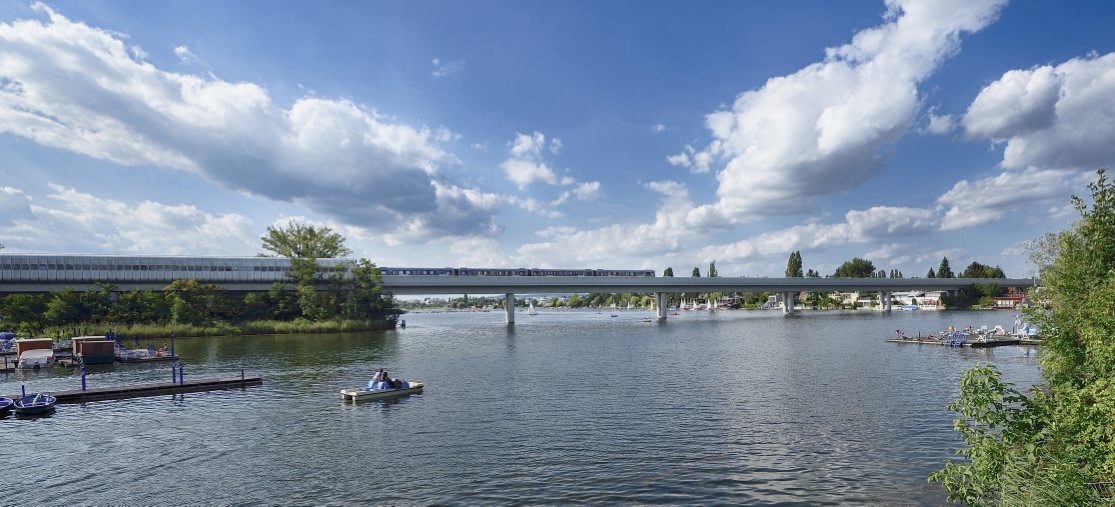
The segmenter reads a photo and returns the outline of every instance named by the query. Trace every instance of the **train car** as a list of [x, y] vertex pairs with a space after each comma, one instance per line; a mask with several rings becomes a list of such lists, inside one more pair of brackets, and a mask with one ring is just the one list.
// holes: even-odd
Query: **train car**
[[420, 268], [398, 267], [379, 267], [380, 275], [399, 276], [457, 276], [457, 270], [453, 268]]

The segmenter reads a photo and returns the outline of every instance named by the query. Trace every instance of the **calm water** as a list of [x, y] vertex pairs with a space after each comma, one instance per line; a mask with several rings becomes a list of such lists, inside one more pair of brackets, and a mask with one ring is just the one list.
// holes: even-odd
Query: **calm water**
[[[262, 388], [60, 406], [50, 418], [0, 420], [0, 434], [6, 451], [1, 476], [14, 504], [128, 504], [177, 503], [232, 504], [723, 503], [757, 505], [941, 505], [942, 489], [925, 481], [959, 443], [944, 405], [956, 396], [960, 372], [979, 361], [997, 363], [1009, 381], [1028, 386], [1039, 378], [1032, 350], [1015, 347], [976, 350], [882, 343], [895, 330], [935, 332], [948, 326], [1013, 325], [1013, 312], [804, 312], [788, 319], [773, 311], [683, 312], [665, 324], [641, 322], [650, 312], [625, 312], [617, 319], [592, 311], [519, 314], [512, 330], [502, 323], [503, 313], [407, 314], [407, 330], [362, 334], [190, 339], [176, 342], [189, 378], [238, 375], [241, 369], [265, 377]], [[391, 401], [343, 405], [337, 390], [363, 384], [379, 366], [395, 375], [426, 381], [425, 393]], [[61, 370], [0, 376], [0, 394], [80, 388], [80, 376]], [[169, 367], [119, 365], [87, 376], [90, 387], [170, 380]]]

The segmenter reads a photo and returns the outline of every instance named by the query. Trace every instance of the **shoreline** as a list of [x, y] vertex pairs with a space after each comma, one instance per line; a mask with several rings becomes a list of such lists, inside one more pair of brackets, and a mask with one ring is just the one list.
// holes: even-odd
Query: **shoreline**
[[309, 321], [252, 321], [236, 324], [218, 323], [208, 326], [201, 326], [186, 324], [137, 324], [132, 326], [116, 324], [97, 324], [57, 328], [49, 328], [42, 333], [36, 333], [36, 338], [67, 339], [73, 336], [104, 336], [111, 330], [122, 337], [124, 341], [135, 339], [155, 340], [169, 339], [172, 332], [178, 338], [225, 336], [254, 336], [300, 334], [320, 334], [392, 330], [397, 328], [397, 320], [383, 320], [369, 321], [344, 319], [315, 322]]

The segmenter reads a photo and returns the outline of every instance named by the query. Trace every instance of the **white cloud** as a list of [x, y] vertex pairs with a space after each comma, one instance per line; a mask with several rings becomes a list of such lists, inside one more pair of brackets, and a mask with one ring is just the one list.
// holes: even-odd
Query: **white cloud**
[[543, 182], [552, 185], [559, 185], [559, 180], [551, 168], [544, 162], [535, 162], [530, 160], [513, 158], [505, 161], [502, 166], [508, 179], [517, 185], [520, 190], [524, 190], [533, 183], [538, 182]]
[[234, 213], [215, 215], [203, 211], [192, 205], [169, 205], [148, 201], [132, 205], [51, 184], [52, 194], [46, 196], [48, 202], [42, 205], [31, 204], [28, 198], [15, 213], [3, 212], [4, 222], [0, 222], [0, 236], [9, 248], [32, 252], [90, 251], [165, 254], [252, 255], [258, 250], [259, 236], [250, 219]]
[[449, 62], [442, 64], [439, 59], [434, 58], [432, 62], [435, 67], [431, 75], [436, 78], [444, 77], [456, 74], [463, 71], [466, 63], [465, 61], [461, 61]]
[[140, 46], [136, 45], [131, 47], [132, 54], [136, 60], [141, 60], [145, 59], [148, 55]]
[[844, 222], [832, 224], [808, 223], [765, 233], [730, 244], [708, 246], [697, 250], [696, 258], [735, 261], [791, 252], [797, 250], [813, 250], [837, 247], [850, 243], [866, 243], [886, 240], [898, 237], [926, 235], [936, 230], [940, 227], [940, 217], [931, 209], [880, 206], [861, 211], [853, 210], [846, 213]]
[[580, 200], [590, 200], [596, 198], [599, 194], [601, 185], [599, 181], [593, 181], [591, 182], [582, 183], [576, 186], [573, 190], [574, 195]]
[[652, 130], [657, 133], [658, 133], [662, 132], [666, 130], [666, 126], [662, 124], [657, 124], [653, 126], [652, 125]]
[[1041, 203], [1066, 200], [1072, 192], [1065, 182], [1066, 174], [1062, 171], [1030, 169], [1023, 171], [1007, 171], [996, 176], [982, 179], [971, 183], [966, 180], [959, 181], [948, 191], [937, 199], [937, 204], [947, 209], [942, 226], [943, 231], [977, 226], [1000, 220], [1007, 214], [1028, 208]]
[[1107, 55], [1073, 59], [1054, 67], [1047, 65], [1025, 70], [1013, 70], [983, 89], [966, 112], [962, 122], [969, 138], [985, 138], [997, 142], [1006, 142], [1002, 164], [1006, 169], [1068, 169], [1091, 172], [1100, 167], [1110, 165], [1115, 155], [1115, 83], [1115, 52]]
[[179, 46], [174, 48], [174, 52], [179, 58], [181, 63], [187, 65], [200, 62], [199, 58], [185, 46]]
[[[900, 138], [916, 117], [921, 103], [917, 88], [945, 59], [958, 52], [960, 33], [978, 31], [994, 20], [1005, 0], [889, 0], [885, 24], [857, 33], [850, 44], [828, 49], [826, 59], [787, 76], [769, 79], [762, 88], [740, 94], [730, 109], [707, 115], [707, 126], [715, 140], [699, 153], [709, 160], [692, 157], [692, 172], [703, 172], [714, 159], [726, 160], [726, 166], [717, 174], [719, 202], [707, 206], [706, 214], [733, 222], [743, 222], [759, 216], [799, 213], [811, 209], [813, 197], [851, 190], [875, 174], [888, 158], [886, 146]], [[678, 156], [671, 161], [683, 166], [686, 159]]]
[[[457, 161], [438, 147], [436, 140], [453, 134], [393, 122], [350, 101], [304, 97], [285, 110], [274, 103], [262, 87], [248, 82], [232, 83], [215, 78], [168, 72], [129, 57], [128, 48], [118, 35], [71, 21], [39, 3], [33, 6], [48, 15], [49, 22], [26, 20], [0, 25], [0, 132], [20, 135], [37, 143], [127, 165], [148, 165], [191, 171], [226, 188], [280, 201], [295, 202], [348, 223], [375, 224], [375, 229], [394, 240], [423, 241], [448, 235], [490, 234], [492, 215], [498, 211], [498, 196], [456, 186], [438, 167]], [[183, 46], [176, 53], [186, 59], [192, 54]]]
[[931, 108], [928, 113], [929, 119], [929, 124], [926, 126], [925, 131], [932, 134], [941, 135], [946, 134], [954, 130], [956, 126], [956, 121], [953, 115], [946, 114], [948, 115], [937, 116], [935, 113], [935, 108]]
[[[517, 133], [515, 138], [507, 144], [511, 157], [500, 164], [507, 178], [524, 191], [533, 183], [540, 182], [556, 186], [574, 186], [571, 190], [566, 191], [550, 203], [551, 207], [566, 203], [571, 196], [581, 200], [595, 199], [599, 194], [601, 185], [599, 181], [579, 183], [576, 179], [570, 176], [559, 177], [543, 159], [542, 149], [547, 145], [545, 135], [536, 131], [532, 135]], [[557, 154], [563, 145], [559, 139], [553, 137], [549, 144], [549, 151], [553, 154]], [[556, 212], [550, 212], [550, 216], [561, 216]]]

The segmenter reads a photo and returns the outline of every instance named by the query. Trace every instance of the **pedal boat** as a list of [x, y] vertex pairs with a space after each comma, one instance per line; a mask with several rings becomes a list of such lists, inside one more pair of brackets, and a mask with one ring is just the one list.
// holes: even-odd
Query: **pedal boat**
[[[421, 381], [409, 381], [404, 388], [398, 389], [390, 388], [386, 389], [382, 388], [369, 388], [368, 386], [342, 389], [340, 392], [344, 401], [351, 401], [356, 402], [383, 399], [412, 394], [421, 393], [424, 386]], [[383, 385], [377, 382], [376, 385]]]

